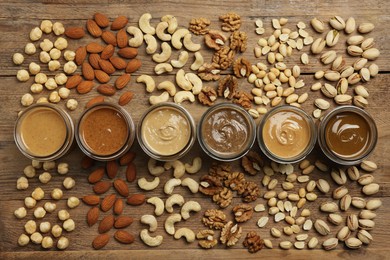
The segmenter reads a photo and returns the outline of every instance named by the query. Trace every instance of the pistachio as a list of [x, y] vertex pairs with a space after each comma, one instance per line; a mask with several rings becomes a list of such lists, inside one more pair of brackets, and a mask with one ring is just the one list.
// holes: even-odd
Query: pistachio
[[353, 73], [352, 75], [348, 77], [348, 83], [352, 85], [357, 83], [360, 82], [361, 78], [361, 76], [357, 73]]
[[331, 174], [332, 179], [338, 184], [340, 185], [344, 185], [346, 183], [347, 179], [347, 177], [344, 170], [339, 168], [340, 169], [332, 169]]
[[375, 77], [379, 72], [379, 68], [377, 64], [373, 63], [369, 66], [369, 69], [368, 67], [371, 77]]
[[347, 169], [347, 171], [348, 177], [353, 181], [355, 181], [359, 179], [360, 175], [359, 169], [355, 166], [352, 166]]
[[371, 23], [363, 23], [359, 25], [358, 28], [359, 33], [365, 34], [370, 32], [376, 27]]
[[311, 51], [313, 54], [317, 54], [321, 53], [324, 48], [326, 44], [326, 41], [325, 40], [321, 38], [317, 38], [312, 44], [311, 47]]
[[368, 91], [365, 87], [361, 85], [357, 85], [354, 89], [354, 92], [358, 95], [365, 98], [369, 97], [369, 95]]
[[258, 227], [261, 228], [263, 227], [268, 223], [269, 217], [265, 216], [264, 216], [260, 218], [257, 223]]
[[366, 209], [371, 210], [375, 210], [382, 206], [382, 201], [379, 199], [373, 199], [369, 200], [366, 204]]
[[359, 230], [358, 234], [357, 235], [358, 239], [363, 243], [366, 244], [370, 244], [373, 239], [372, 235], [367, 231], [365, 230]]
[[292, 247], [292, 243], [289, 241], [282, 241], [282, 243], [281, 241], [279, 245], [280, 247], [281, 248], [287, 250], [291, 248]]
[[347, 211], [349, 208], [352, 202], [352, 197], [348, 194], [344, 195], [340, 200], [340, 209], [343, 211]]
[[356, 215], [354, 214], [349, 214], [347, 217], [347, 225], [350, 230], [350, 231], [354, 231], [358, 229], [359, 225], [358, 219]]
[[359, 73], [361, 77], [361, 79], [363, 82], [367, 82], [370, 81], [370, 72], [368, 68], [362, 68]]
[[369, 210], [365, 209], [367, 210], [362, 210], [359, 214], [359, 218], [364, 219], [374, 219], [376, 217], [376, 213], [372, 212], [374, 211]]
[[351, 204], [355, 207], [360, 209], [364, 209], [366, 206], [366, 202], [364, 198], [358, 197], [352, 197]]
[[336, 97], [337, 93], [337, 92], [336, 88], [333, 85], [326, 83], [321, 87], [321, 92], [327, 97], [332, 98]]
[[305, 221], [303, 225], [303, 229], [306, 231], [312, 230], [311, 229], [313, 225], [313, 224], [312, 220], [309, 219]]
[[353, 104], [358, 107], [363, 108], [367, 107], [368, 106], [368, 102], [366, 98], [363, 97], [358, 95], [359, 96], [354, 96], [353, 99]]
[[340, 34], [339, 33], [337, 30], [331, 30], [327, 33], [326, 38], [326, 42], [327, 46], [332, 47], [336, 45], [339, 39]]
[[351, 66], [347, 66], [343, 68], [340, 72], [340, 77], [343, 78], [347, 78], [354, 73], [354, 68]]
[[348, 226], [345, 226], [341, 228], [338, 232], [336, 236], [340, 241], [344, 241], [349, 238], [349, 237], [351, 234], [351, 232]]
[[373, 195], [377, 193], [378, 191], [379, 193], [379, 188], [380, 188], [379, 184], [375, 183], [371, 183], [371, 184], [366, 185], [362, 188], [362, 192], [366, 195]]
[[348, 88], [348, 80], [345, 78], [341, 78], [338, 82], [336, 87], [337, 89], [337, 93], [340, 94], [345, 94], [347, 92]]
[[365, 58], [360, 58], [356, 60], [353, 64], [353, 66], [354, 70], [359, 71], [361, 69], [367, 64], [368, 60]]
[[340, 94], [338, 95], [334, 98], [334, 101], [339, 105], [348, 105], [352, 103], [352, 96], [347, 94]]
[[335, 51], [331, 50], [332, 51], [328, 51], [322, 54], [320, 57], [321, 62], [325, 64], [329, 64], [333, 62], [336, 58], [337, 57], [337, 53]]
[[362, 241], [361, 241], [358, 239], [354, 237], [352, 237], [348, 238], [345, 242], [346, 246], [351, 249], [359, 249], [362, 245]]
[[364, 41], [364, 37], [360, 35], [356, 35], [349, 37], [347, 40], [347, 44], [350, 45], [359, 45]]
[[368, 172], [372, 172], [376, 170], [378, 168], [375, 162], [370, 161], [366, 160], [364, 160], [360, 165], [360, 167], [364, 170]]
[[324, 23], [317, 18], [314, 18], [310, 21], [311, 25], [316, 32], [320, 33], [324, 32], [325, 28]]
[[374, 45], [374, 38], [368, 38], [364, 40], [361, 44], [361, 48], [364, 50], [366, 50], [372, 48]]
[[319, 190], [323, 193], [325, 193], [325, 194], [329, 192], [330, 188], [330, 187], [329, 183], [325, 180], [324, 179], [320, 179], [317, 181], [317, 185], [316, 185]]
[[380, 53], [381, 52], [377, 49], [375, 48], [371, 48], [366, 50], [361, 54], [363, 58], [365, 58], [369, 60], [374, 60], [379, 57]]
[[308, 247], [309, 249], [313, 249], [317, 247], [318, 243], [318, 239], [316, 237], [312, 237], [309, 241], [308, 243]]
[[314, 224], [314, 227], [318, 233], [324, 236], [328, 235], [331, 232], [329, 227], [323, 220], [319, 219], [317, 219]]
[[344, 28], [345, 33], [350, 34], [355, 31], [356, 27], [356, 23], [354, 18], [353, 17], [349, 17], [346, 21], [345, 26], [345, 30]]
[[320, 205], [320, 210], [324, 212], [333, 213], [338, 211], [339, 209], [338, 205], [334, 202], [325, 202]]
[[345, 61], [343, 57], [344, 56], [339, 55], [333, 62], [331, 67], [333, 71], [341, 71], [345, 66]]
[[326, 240], [325, 240], [322, 245], [325, 250], [332, 250], [336, 248], [338, 244], [338, 239], [336, 238], [330, 238]]
[[315, 109], [313, 112], [313, 117], [318, 119], [319, 118], [321, 117], [322, 111], [321, 109]]
[[363, 185], [367, 185], [373, 182], [374, 180], [374, 176], [370, 174], [365, 174], [361, 176], [357, 180], [359, 184], [365, 186]]
[[326, 110], [330, 108], [330, 103], [327, 101], [323, 99], [319, 98], [317, 98], [317, 100], [316, 98], [314, 102], [315, 106], [316, 106], [320, 109], [322, 110]]
[[342, 216], [338, 214], [337, 214], [332, 213], [328, 215], [328, 221], [335, 225], [340, 225], [343, 221], [344, 220]]
[[347, 47], [347, 51], [349, 55], [354, 56], [360, 56], [364, 53], [363, 52], [362, 48], [359, 47], [355, 45], [351, 45]]
[[337, 188], [333, 191], [333, 197], [335, 200], [340, 199], [348, 193], [348, 189], [344, 186], [341, 186]]
[[344, 29], [346, 25], [344, 19], [339, 16], [335, 16], [330, 19], [329, 23], [334, 29], [338, 30], [342, 30]]
[[370, 230], [374, 228], [375, 226], [375, 222], [373, 220], [367, 219], [360, 219], [359, 218], [358, 223], [359, 228], [366, 230]]

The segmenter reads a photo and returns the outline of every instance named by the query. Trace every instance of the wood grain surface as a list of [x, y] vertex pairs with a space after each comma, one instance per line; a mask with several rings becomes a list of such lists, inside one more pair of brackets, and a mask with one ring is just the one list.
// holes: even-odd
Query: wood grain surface
[[[389, 86], [390, 78], [390, 39], [388, 26], [390, 22], [390, 2], [383, 0], [308, 1], [302, 0], [203, 1], [193, 1], [57, 0], [32, 1], [28, 0], [7, 0], [0, 2], [0, 188], [0, 259], [95, 259], [116, 258], [139, 259], [164, 258], [172, 259], [229, 258], [235, 259], [260, 258], [323, 259], [327, 258], [388, 259], [390, 251], [388, 244], [390, 240], [390, 180], [389, 176], [390, 164]], [[269, 230], [273, 226], [282, 228], [285, 224], [271, 220], [263, 230], [257, 227], [256, 222], [264, 213], [255, 213], [251, 220], [243, 224], [243, 236], [235, 247], [227, 248], [220, 244], [210, 250], [202, 250], [197, 244], [175, 239], [164, 231], [164, 223], [167, 213], [158, 218], [158, 230], [154, 233], [165, 237], [161, 247], [150, 248], [143, 244], [138, 235], [140, 230], [147, 227], [139, 222], [141, 215], [154, 213], [152, 205], [146, 204], [139, 207], [126, 206], [123, 214], [134, 217], [135, 221], [127, 230], [137, 238], [132, 245], [121, 245], [112, 238], [109, 243], [102, 251], [93, 250], [91, 243], [97, 232], [97, 224], [89, 229], [85, 220], [89, 207], [82, 203], [78, 208], [69, 211], [76, 224], [76, 230], [65, 234], [70, 240], [70, 246], [66, 251], [44, 250], [39, 246], [31, 244], [25, 247], [18, 247], [17, 241], [25, 222], [33, 217], [33, 211], [29, 210], [26, 218], [22, 220], [15, 219], [13, 211], [23, 205], [23, 199], [31, 194], [33, 187], [41, 186], [48, 194], [54, 187], [62, 187], [63, 176], [53, 173], [53, 178], [49, 184], [40, 184], [36, 177], [30, 181], [30, 187], [24, 191], [16, 191], [16, 179], [23, 175], [23, 168], [31, 162], [18, 151], [13, 138], [13, 129], [17, 113], [24, 108], [20, 105], [20, 97], [29, 91], [32, 79], [24, 83], [18, 82], [15, 76], [19, 67], [12, 63], [12, 55], [16, 52], [23, 52], [30, 30], [44, 19], [63, 22], [65, 26], [85, 26], [86, 21], [97, 11], [107, 14], [112, 20], [120, 14], [129, 17], [129, 25], [136, 25], [140, 16], [147, 11], [153, 15], [152, 24], [157, 24], [161, 16], [171, 14], [176, 16], [181, 27], [187, 27], [191, 17], [205, 17], [211, 20], [211, 28], [219, 29], [219, 15], [232, 11], [241, 15], [243, 31], [248, 32], [248, 49], [242, 56], [247, 58], [253, 63], [264, 61], [264, 57], [256, 59], [253, 54], [253, 48], [260, 37], [254, 33], [256, 18], [263, 21], [267, 37], [272, 32], [271, 19], [285, 17], [289, 19], [286, 27], [295, 30], [299, 21], [305, 22], [311, 35], [317, 36], [308, 24], [313, 17], [326, 21], [336, 14], [346, 18], [353, 16], [359, 24], [366, 21], [375, 24], [375, 30], [368, 35], [375, 39], [375, 46], [382, 53], [375, 63], [380, 67], [380, 73], [365, 84], [370, 93], [368, 111], [375, 119], [379, 133], [378, 144], [370, 159], [378, 163], [379, 168], [374, 174], [376, 182], [380, 184], [380, 192], [371, 197], [380, 197], [384, 205], [376, 211], [375, 228], [372, 232], [374, 242], [357, 250], [350, 250], [342, 244], [328, 253], [319, 247], [313, 250], [279, 249], [278, 245], [281, 240], [294, 241], [294, 236], [275, 239], [271, 237]], [[139, 74], [154, 75], [153, 69], [155, 64], [146, 53], [144, 45], [139, 48], [139, 57], [143, 63], [141, 69], [132, 75], [131, 84], [126, 88], [135, 93], [135, 98], [125, 107], [137, 124], [141, 115], [148, 107], [148, 96], [143, 85], [135, 82]], [[67, 198], [71, 196], [81, 197], [93, 193], [92, 186], [86, 181], [89, 172], [80, 168], [81, 151], [76, 146], [70, 154], [59, 161], [70, 163], [69, 175], [76, 180], [76, 185], [72, 190], [64, 192], [64, 197], [57, 204], [58, 208], [65, 208]], [[301, 52], [295, 51], [285, 62], [287, 66], [300, 65], [305, 86], [298, 93], [309, 92], [309, 99], [301, 106], [310, 114], [314, 109], [313, 100], [322, 95], [318, 92], [311, 92], [309, 88], [316, 81], [313, 76], [316, 71], [324, 68], [316, 56], [310, 55], [310, 62], [307, 66], [300, 63], [300, 53], [309, 52], [307, 45]], [[191, 215], [189, 220], [178, 223], [176, 227], [189, 227], [196, 232], [205, 228], [200, 220], [205, 210], [218, 207], [210, 199], [201, 194], [193, 194], [183, 187], [176, 189], [187, 200], [197, 200], [202, 206], [202, 211]], [[274, 249], [264, 249], [252, 255], [241, 244], [248, 231], [256, 231], [261, 237], [273, 240]], [[197, 144], [182, 160], [189, 163], [193, 157], [200, 156], [204, 161], [202, 171], [191, 177], [197, 180], [206, 172], [212, 160], [205, 155]], [[151, 178], [147, 171], [146, 164], [148, 159], [136, 142], [132, 149], [138, 154], [135, 162], [139, 177]], [[79, 100], [78, 109], [70, 113], [75, 122], [91, 97], [98, 95], [96, 90], [82, 96], [72, 91], [70, 97]], [[319, 199], [306, 205], [312, 212], [311, 219], [326, 218], [324, 213], [319, 212], [319, 204], [330, 199], [330, 194], [324, 195], [317, 191]], [[207, 108], [198, 104], [183, 103], [184, 107], [188, 109], [197, 123]], [[172, 174], [167, 172], [161, 178], [161, 183], [156, 190], [144, 192], [148, 197], [157, 196], [167, 198], [163, 191], [163, 184]], [[340, 41], [333, 49], [344, 55], [347, 63], [352, 63], [352, 58], [346, 54], [345, 37], [343, 33]], [[346, 185], [352, 196], [362, 196], [361, 187], [355, 182], [348, 181]], [[316, 170], [309, 177], [314, 180], [322, 178], [328, 180], [332, 187], [337, 187], [329, 175]], [[89, 36], [78, 41], [69, 39], [69, 50], [95, 40]], [[206, 61], [211, 60], [212, 52], [205, 47], [201, 38], [193, 36], [194, 41], [202, 44], [202, 53]], [[321, 242], [327, 238], [335, 235], [339, 227], [330, 224], [332, 234], [326, 237], [321, 236], [312, 229], [308, 237], [317, 236]], [[157, 82], [174, 79], [174, 74], [154, 77]], [[317, 147], [310, 156], [311, 161], [323, 158]], [[55, 213], [44, 217], [53, 224], [60, 223]], [[249, 90], [252, 86], [244, 79], [239, 79], [240, 88]], [[38, 60], [36, 55], [26, 57], [22, 67], [26, 68], [30, 61]], [[260, 184], [263, 173], [246, 178]], [[129, 184], [130, 193], [142, 192], [135, 183]], [[224, 210], [229, 219], [233, 218], [230, 207]], [[184, 69], [188, 71], [193, 59], [193, 53]], [[277, 174], [275, 178], [282, 184], [285, 176]], [[239, 161], [231, 163], [235, 169], [240, 170]], [[107, 99], [117, 103], [118, 94]], [[267, 202], [260, 198], [251, 205]], [[232, 204], [239, 203], [242, 199], [235, 197]], [[51, 199], [46, 195], [39, 205]], [[44, 72], [51, 75], [46, 66], [42, 66]], [[179, 52], [174, 50], [172, 57], [177, 57]], [[296, 183], [296, 190], [305, 184]], [[119, 170], [122, 177], [125, 169]], [[262, 195], [267, 189], [262, 186]], [[44, 91], [40, 96], [49, 95]], [[116, 73], [112, 78], [116, 78], [120, 73]], [[216, 85], [211, 82], [204, 85]], [[259, 150], [256, 144], [253, 150]], [[358, 212], [355, 208], [349, 212]], [[58, 106], [65, 106], [63, 101]], [[46, 37], [54, 39], [53, 35]], [[282, 190], [279, 184], [277, 190]]]

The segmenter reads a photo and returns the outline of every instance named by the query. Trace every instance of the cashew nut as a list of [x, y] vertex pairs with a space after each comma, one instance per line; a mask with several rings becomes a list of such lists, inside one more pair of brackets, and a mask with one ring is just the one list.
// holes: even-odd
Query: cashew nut
[[194, 53], [195, 59], [195, 60], [193, 64], [191, 65], [190, 69], [196, 71], [204, 64], [204, 59], [200, 52], [196, 52]]
[[182, 218], [185, 220], [186, 220], [191, 217], [190, 216], [189, 212], [193, 211], [198, 212], [201, 210], [201, 207], [199, 203], [195, 201], [188, 201], [182, 206], [181, 211]]
[[155, 28], [150, 25], [150, 20], [152, 19], [152, 15], [149, 13], [144, 13], [139, 19], [139, 27], [145, 34], [149, 34], [154, 35], [156, 31], [155, 32]]
[[201, 168], [202, 164], [202, 161], [200, 157], [195, 157], [193, 160], [193, 161], [192, 165], [191, 165], [187, 163], [185, 165], [186, 172], [190, 174], [194, 174], [198, 172]]
[[167, 31], [171, 34], [173, 34], [176, 30], [178, 26], [178, 23], [176, 17], [172, 15], [166, 15], [161, 18], [161, 21], [166, 22], [168, 23], [168, 27]]
[[187, 242], [190, 243], [195, 241], [195, 234], [191, 229], [187, 228], [180, 228], [175, 232], [174, 237], [175, 239], [179, 239], [184, 236], [185, 237]]
[[169, 99], [169, 93], [166, 91], [163, 92], [163, 93], [157, 96], [150, 96], [149, 99], [149, 103], [152, 105], [163, 102], [167, 102]]
[[[148, 170], [150, 174], [154, 176], [158, 176], [162, 174], [165, 170], [164, 167], [160, 166], [156, 166], [157, 161], [155, 159], [151, 158], [150, 158], [148, 162]], [[169, 93], [165, 92], [163, 93], [167, 93], [167, 94]], [[169, 98], [169, 95], [168, 96]]]
[[179, 194], [174, 194], [167, 198], [167, 199], [165, 203], [165, 208], [168, 213], [172, 213], [173, 211], [173, 206], [176, 205], [182, 206], [184, 203], [185, 202], [183, 196]]
[[168, 217], [167, 218], [165, 222], [165, 229], [168, 234], [173, 235], [175, 234], [175, 228], [174, 224], [181, 221], [182, 218], [180, 214], [174, 213], [176, 214], [172, 214]]
[[189, 91], [180, 91], [176, 93], [174, 97], [174, 102], [179, 104], [186, 100], [190, 100], [188, 101], [193, 102], [195, 101], [195, 97], [194, 94]]
[[176, 76], [176, 82], [178, 86], [184, 90], [188, 90], [188, 91], [192, 89], [193, 87], [193, 86], [189, 80], [185, 77], [185, 71], [182, 69], [181, 69], [177, 71]]
[[178, 68], [182, 68], [186, 63], [188, 61], [189, 55], [187, 51], [181, 51], [179, 55], [178, 60], [171, 60], [171, 63], [173, 67]]
[[164, 73], [171, 72], [173, 71], [173, 67], [168, 63], [160, 63], [155, 66], [155, 70], [154, 68], [156, 74], [159, 75]]
[[175, 83], [173, 83], [169, 81], [164, 81], [158, 84], [157, 89], [162, 90], [162, 89], [167, 91], [168, 92], [170, 96], [174, 96], [176, 93], [176, 88], [174, 84]]
[[145, 83], [146, 87], [146, 91], [150, 93], [154, 91], [155, 87], [155, 83], [152, 77], [148, 75], [140, 75], [137, 79], [136, 81], [139, 83]]
[[156, 52], [157, 48], [158, 47], [156, 38], [153, 35], [149, 34], [145, 34], [144, 37], [145, 43], [147, 44], [146, 49], [146, 53], [148, 54], [152, 54]]
[[147, 181], [146, 178], [142, 178], [138, 179], [138, 185], [141, 189], [146, 190], [148, 191], [153, 190], [159, 185], [160, 181], [159, 177], [155, 177], [153, 181]]
[[162, 52], [161, 53], [157, 53], [152, 56], [152, 58], [155, 62], [160, 63], [167, 61], [170, 57], [172, 52], [171, 48], [169, 44], [165, 42], [164, 41], [161, 45]]
[[201, 46], [200, 44], [195, 44], [197, 43], [192, 42], [191, 37], [192, 39], [192, 35], [193, 34], [189, 33], [184, 36], [183, 43], [185, 48], [190, 51], [195, 52], [199, 50], [200, 50]]
[[203, 87], [203, 83], [202, 81], [196, 74], [192, 73], [187, 73], [186, 75], [185, 73], [185, 78], [193, 85], [192, 92], [195, 95], [199, 94], [201, 91]]
[[129, 46], [137, 48], [138, 47], [142, 45], [144, 37], [142, 31], [137, 27], [133, 26], [129, 26], [127, 29], [127, 32], [131, 35], [133, 35], [133, 38], [129, 39], [128, 44]]
[[164, 192], [167, 194], [172, 194], [173, 191], [175, 187], [180, 185], [181, 184], [181, 180], [179, 179], [173, 178], [169, 180], [165, 183], [164, 188]]
[[182, 28], [177, 30], [173, 33], [171, 40], [172, 46], [177, 49], [181, 49], [183, 45], [181, 41], [182, 38], [184, 38], [184, 36], [190, 33], [188, 29]]
[[197, 193], [199, 188], [199, 183], [193, 179], [188, 177], [184, 179], [183, 178], [181, 185], [189, 188], [192, 193]]
[[185, 167], [183, 163], [181, 161], [177, 160], [176, 160], [172, 162], [167, 162], [164, 164], [164, 168], [167, 170], [171, 169], [173, 166], [174, 170], [174, 174], [173, 172], [174, 177], [179, 179], [180, 178], [184, 175], [185, 171]]
[[156, 237], [151, 237], [147, 229], [143, 229], [140, 233], [140, 237], [143, 242], [147, 245], [153, 247], [155, 247], [161, 245], [163, 241], [163, 236], [159, 235], [155, 236]]
[[163, 41], [170, 41], [171, 39], [171, 35], [166, 33], [165, 32], [165, 31], [168, 27], [169, 26], [168, 22], [163, 22], [165, 21], [161, 22], [156, 26], [156, 34], [159, 39]]
[[143, 215], [140, 220], [141, 222], [141, 223], [149, 225], [149, 231], [152, 232], [156, 231], [157, 229], [157, 222], [156, 218], [152, 215]]
[[156, 216], [161, 216], [164, 212], [164, 204], [163, 200], [158, 197], [152, 197], [147, 200], [147, 203], [151, 204], [155, 206], [155, 210], [154, 212]]

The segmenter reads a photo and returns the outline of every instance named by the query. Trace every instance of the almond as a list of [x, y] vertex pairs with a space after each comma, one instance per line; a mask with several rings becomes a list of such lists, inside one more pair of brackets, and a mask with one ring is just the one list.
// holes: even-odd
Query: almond
[[101, 13], [95, 13], [94, 15], [94, 19], [97, 25], [101, 27], [101, 28], [105, 28], [105, 27], [109, 26], [109, 20], [107, 16]]
[[130, 152], [125, 153], [124, 155], [120, 157], [119, 162], [120, 165], [123, 166], [124, 166], [130, 163], [135, 159], [136, 155], [136, 153], [134, 152], [128, 151]]
[[124, 74], [117, 78], [117, 80], [115, 82], [115, 87], [118, 89], [122, 89], [128, 84], [131, 79], [131, 75], [129, 74]]
[[110, 189], [111, 185], [112, 185], [110, 181], [100, 181], [96, 183], [93, 187], [93, 191], [97, 194], [102, 194], [106, 192]]
[[101, 83], [106, 83], [110, 80], [110, 76], [108, 74], [101, 70], [96, 70], [94, 71], [95, 75], [95, 78]]
[[89, 55], [88, 60], [91, 66], [95, 69], [101, 69], [99, 64], [99, 60], [101, 59], [99, 54], [94, 53]]
[[100, 202], [100, 197], [95, 195], [87, 195], [83, 197], [82, 200], [85, 204], [92, 206], [98, 205]]
[[119, 30], [116, 36], [117, 40], [117, 45], [119, 48], [123, 48], [127, 46], [128, 44], [128, 38], [127, 33], [124, 29], [120, 29], [122, 30]]
[[97, 223], [99, 216], [99, 209], [98, 207], [94, 207], [90, 209], [87, 214], [87, 223], [89, 227], [90, 227]]
[[86, 108], [88, 108], [95, 104], [104, 102], [104, 96], [98, 96], [93, 98], [86, 104]]
[[110, 194], [112, 195], [108, 195], [102, 200], [104, 201], [102, 201], [100, 206], [102, 211], [105, 212], [106, 212], [112, 208], [116, 200], [116, 195], [114, 194]]
[[104, 31], [101, 36], [101, 37], [106, 44], [110, 44], [114, 46], [117, 46], [116, 36], [111, 32], [109, 31]]
[[114, 67], [109, 61], [101, 59], [100, 61], [99, 59], [99, 65], [103, 71], [104, 71], [108, 74], [112, 74], [117, 70]]
[[82, 169], [88, 169], [92, 167], [94, 165], [95, 161], [91, 158], [85, 155], [82, 159], [81, 161], [81, 165]]
[[141, 62], [140, 60], [135, 58], [135, 59], [130, 60], [127, 65], [126, 69], [126, 73], [132, 73], [138, 70], [141, 66]]
[[111, 26], [111, 30], [119, 30], [123, 28], [127, 25], [128, 21], [128, 18], [124, 16], [120, 16], [118, 17], [112, 22]]
[[81, 27], [67, 27], [65, 31], [65, 35], [69, 38], [74, 39], [79, 39], [85, 36], [85, 30]]
[[128, 182], [133, 182], [136, 178], [136, 168], [134, 163], [132, 162], [131, 162], [127, 165], [126, 172], [126, 178]]
[[118, 215], [122, 214], [124, 206], [122, 199], [119, 198], [115, 201], [114, 206], [114, 213]]
[[91, 65], [87, 62], [84, 62], [82, 65], [82, 73], [83, 77], [87, 80], [94, 80], [95, 76], [94, 70]]
[[116, 91], [115, 87], [110, 84], [103, 84], [99, 86], [98, 85], [97, 90], [98, 92], [103, 95], [110, 96], [114, 95]]
[[82, 78], [79, 74], [74, 74], [73, 76], [69, 77], [67, 81], [65, 86], [67, 87], [65, 88], [71, 89], [76, 87], [81, 83], [83, 79]]
[[137, 48], [127, 47], [125, 48], [121, 48], [123, 49], [118, 50], [118, 55], [124, 58], [131, 59], [136, 57], [138, 53], [138, 49]]
[[92, 36], [96, 38], [96, 37], [100, 37], [102, 33], [102, 31], [100, 27], [98, 25], [94, 20], [88, 19], [87, 22], [86, 26], [88, 31]]
[[130, 244], [134, 242], [134, 236], [127, 232], [123, 230], [119, 230], [115, 232], [114, 237], [118, 242], [125, 244]]
[[98, 250], [106, 246], [109, 241], [110, 237], [108, 234], [100, 234], [93, 240], [92, 245], [94, 249]]
[[80, 94], [84, 94], [90, 92], [94, 86], [94, 82], [92, 81], [83, 81], [77, 85], [77, 92]]
[[129, 190], [125, 181], [121, 179], [116, 179], [113, 184], [114, 184], [114, 187], [119, 194], [124, 197], [127, 197], [129, 194]]
[[112, 44], [108, 44], [103, 50], [100, 57], [102, 58], [100, 59], [104, 59], [106, 60], [110, 58], [114, 54], [115, 48]]
[[130, 196], [127, 199], [127, 204], [135, 206], [142, 205], [145, 201], [145, 195], [143, 194], [134, 194]]
[[133, 223], [133, 219], [132, 217], [124, 216], [120, 216], [115, 220], [114, 227], [118, 229], [127, 227]]
[[92, 184], [99, 182], [104, 176], [105, 172], [105, 171], [104, 167], [100, 167], [91, 172], [88, 178], [88, 182]]
[[85, 46], [81, 46], [77, 48], [75, 52], [75, 63], [79, 66], [83, 63], [87, 55], [87, 51]]
[[109, 59], [112, 64], [116, 69], [121, 70], [126, 68], [127, 64], [127, 62], [121, 58], [119, 57], [110, 57]]
[[119, 167], [116, 161], [115, 160], [111, 160], [106, 163], [106, 169], [108, 178], [112, 179], [116, 177], [117, 173], [118, 173]]
[[118, 103], [120, 106], [124, 106], [128, 104], [132, 99], [134, 95], [134, 93], [129, 91], [125, 92], [120, 96], [120, 97], [118, 101]]
[[101, 220], [99, 224], [98, 231], [100, 234], [108, 232], [113, 226], [115, 220], [113, 215], [110, 215], [106, 216]]
[[105, 47], [100, 44], [95, 42], [90, 42], [92, 43], [89, 43], [86, 47], [87, 52], [92, 53], [99, 53], [103, 51], [104, 48]]

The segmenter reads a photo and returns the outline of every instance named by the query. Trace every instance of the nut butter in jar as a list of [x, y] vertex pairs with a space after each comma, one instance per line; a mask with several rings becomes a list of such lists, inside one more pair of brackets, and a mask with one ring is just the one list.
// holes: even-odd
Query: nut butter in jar
[[211, 157], [217, 160], [224, 161], [232, 161], [243, 157], [249, 150], [252, 146], [255, 140], [255, 130], [256, 126], [254, 121], [250, 115], [241, 107], [237, 105], [229, 103], [220, 103], [209, 108], [202, 117], [198, 129], [198, 136], [199, 142], [203, 150]]
[[137, 138], [140, 145], [144, 152], [154, 159], [162, 161], [170, 161], [178, 159], [187, 153], [193, 145], [196, 139], [196, 132], [195, 123], [192, 117], [186, 109], [179, 105], [172, 103], [163, 102], [150, 107], [142, 116], [137, 128]]
[[135, 138], [135, 127], [131, 116], [122, 108], [114, 104], [108, 103], [99, 103], [85, 110], [81, 116], [78, 124], [76, 128], [76, 140], [81, 150], [88, 156], [96, 160], [105, 161], [117, 159], [129, 150], [133, 143]]
[[263, 153], [270, 159], [279, 163], [294, 163], [303, 159], [311, 152], [315, 145], [317, 134], [313, 120], [301, 109], [291, 106], [285, 106], [287, 105], [277, 107], [269, 111], [263, 118], [258, 128], [257, 135], [259, 145]]
[[342, 106], [337, 108], [336, 108], [326, 115], [319, 125], [319, 145], [326, 156], [335, 163], [345, 165], [352, 165], [357, 164], [364, 160], [375, 148], [377, 141], [377, 127], [372, 117], [366, 111], [354, 106]]
[[40, 161], [49, 161], [58, 159], [67, 153], [73, 144], [74, 136], [74, 125], [72, 120], [68, 113], [55, 105], [49, 104], [37, 104], [31, 106], [24, 111], [17, 120], [14, 131], [14, 139], [19, 150], [28, 158]]

